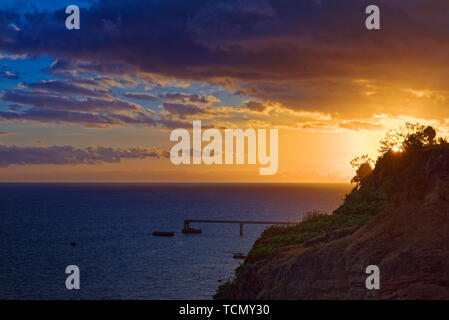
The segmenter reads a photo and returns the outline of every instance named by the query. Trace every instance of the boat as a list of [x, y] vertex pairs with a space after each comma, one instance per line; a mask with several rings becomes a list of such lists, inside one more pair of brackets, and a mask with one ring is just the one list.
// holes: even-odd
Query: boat
[[189, 228], [191, 227], [182, 229], [182, 233], [187, 234], [198, 234], [202, 233], [202, 230], [201, 229]]
[[169, 232], [155, 231], [154, 233], [153, 231], [153, 236], [171, 237], [175, 236], [174, 235], [174, 232]]

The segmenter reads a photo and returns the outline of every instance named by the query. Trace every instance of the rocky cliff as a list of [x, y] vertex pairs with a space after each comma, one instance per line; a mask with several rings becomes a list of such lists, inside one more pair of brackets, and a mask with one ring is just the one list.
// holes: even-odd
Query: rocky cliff
[[[387, 192], [388, 206], [365, 223], [337, 229], [298, 243], [281, 247], [260, 259], [249, 259], [237, 270], [235, 280], [221, 287], [217, 292], [216, 299], [449, 299], [449, 148], [445, 145], [425, 149], [403, 158], [389, 173]], [[365, 272], [367, 265], [377, 265], [380, 270], [380, 290], [366, 290], [365, 281], [368, 276]], [[379, 180], [386, 179], [384, 170], [382, 175], [379, 168], [382, 164], [377, 163], [372, 184], [379, 188]]]

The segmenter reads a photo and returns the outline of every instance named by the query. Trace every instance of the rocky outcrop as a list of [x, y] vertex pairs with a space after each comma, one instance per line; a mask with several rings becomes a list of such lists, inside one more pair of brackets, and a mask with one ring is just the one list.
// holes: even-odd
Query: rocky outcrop
[[[282, 248], [263, 260], [245, 264], [230, 291], [219, 298], [244, 299], [449, 299], [449, 150], [424, 152], [415, 158], [407, 168], [401, 171], [390, 190], [390, 206], [363, 226], [354, 228], [343, 229], [308, 241], [302, 244]], [[380, 269], [380, 290], [366, 290], [365, 285], [366, 275], [365, 270], [368, 265], [377, 265]]]

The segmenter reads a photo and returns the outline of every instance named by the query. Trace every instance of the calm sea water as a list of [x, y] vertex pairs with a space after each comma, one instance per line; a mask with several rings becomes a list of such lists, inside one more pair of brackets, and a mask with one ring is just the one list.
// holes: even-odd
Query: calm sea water
[[[285, 221], [299, 221], [304, 212], [314, 209], [332, 211], [341, 203], [344, 195], [351, 187], [346, 184], [267, 184], [263, 185], [237, 184], [224, 185], [216, 184], [135, 184], [131, 185], [119, 184], [112, 185], [100, 184], [0, 184], [0, 299], [210, 299], [219, 284], [219, 280], [231, 279], [240, 261], [233, 259], [233, 252], [247, 253], [266, 225], [244, 225], [244, 236], [239, 236], [239, 225], [227, 224], [191, 224], [196, 228], [201, 228], [204, 232], [199, 235], [185, 235], [180, 233], [185, 219], [231, 219]], [[81, 290], [69, 290], [65, 289], [65, 267], [73, 264], [80, 268]], [[155, 237], [151, 236], [154, 230], [176, 232], [173, 238]], [[77, 246], [71, 246], [72, 241], [76, 242]]]

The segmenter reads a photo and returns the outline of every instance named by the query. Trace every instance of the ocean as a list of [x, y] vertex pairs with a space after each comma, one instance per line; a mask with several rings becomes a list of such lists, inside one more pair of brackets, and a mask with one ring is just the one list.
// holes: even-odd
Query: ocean
[[[232, 279], [235, 268], [242, 262], [233, 258], [233, 254], [239, 252], [246, 254], [267, 225], [244, 225], [243, 237], [239, 235], [239, 224], [210, 224], [192, 223], [190, 227], [202, 229], [203, 234], [182, 234], [183, 221], [187, 219], [287, 221], [299, 221], [305, 212], [315, 209], [330, 212], [341, 204], [344, 196], [352, 187], [348, 184], [0, 184], [0, 299], [211, 299], [221, 282]], [[77, 265], [80, 270], [80, 290], [67, 290], [65, 286], [66, 277], [65, 270], [68, 265]], [[175, 237], [152, 237], [153, 231], [175, 231]]]

